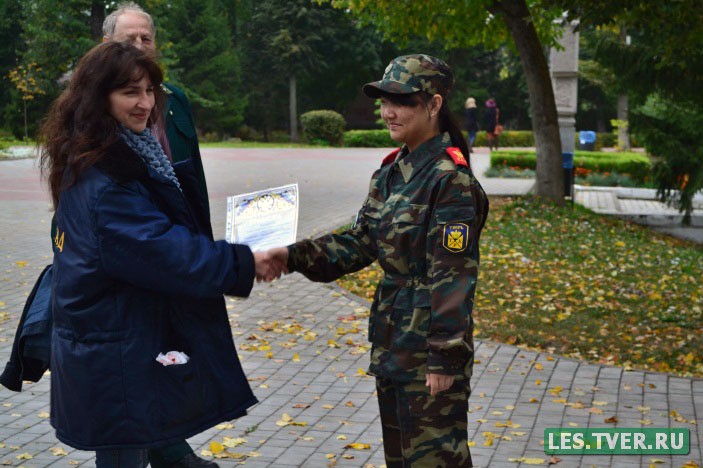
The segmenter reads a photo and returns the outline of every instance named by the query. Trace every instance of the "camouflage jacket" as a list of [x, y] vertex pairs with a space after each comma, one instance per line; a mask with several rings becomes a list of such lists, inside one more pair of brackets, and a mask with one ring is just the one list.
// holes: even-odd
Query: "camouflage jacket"
[[377, 259], [385, 273], [376, 290], [369, 323], [369, 338], [372, 348], [370, 372], [377, 376], [404, 382], [424, 379], [426, 373], [453, 375], [458, 380], [469, 380], [473, 364], [473, 328], [472, 309], [479, 264], [479, 237], [488, 209], [485, 193], [458, 152], [452, 159], [449, 134], [442, 134], [425, 142], [409, 154], [406, 146], [390, 155], [372, 177], [369, 193], [354, 226], [339, 234], [331, 234], [312, 240], [305, 240], [289, 246], [289, 269], [300, 272], [312, 280], [326, 282], [362, 268]]

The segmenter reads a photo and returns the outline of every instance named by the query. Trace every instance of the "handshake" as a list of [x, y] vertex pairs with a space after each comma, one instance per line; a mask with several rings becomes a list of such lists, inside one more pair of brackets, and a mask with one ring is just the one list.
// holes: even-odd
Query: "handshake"
[[288, 255], [288, 249], [285, 247], [273, 248], [263, 252], [254, 252], [255, 270], [256, 278], [257, 282], [265, 281], [270, 282], [281, 277], [281, 273], [286, 274], [289, 272], [287, 267]]

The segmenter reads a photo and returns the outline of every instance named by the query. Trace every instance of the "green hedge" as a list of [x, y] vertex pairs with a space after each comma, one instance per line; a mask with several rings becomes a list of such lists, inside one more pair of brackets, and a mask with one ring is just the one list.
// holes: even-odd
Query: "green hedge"
[[398, 143], [394, 142], [390, 137], [389, 131], [386, 129], [379, 129], [375, 130], [352, 130], [344, 132], [344, 146], [349, 147], [379, 147], [384, 148], [393, 147], [397, 147]]
[[[575, 167], [595, 172], [616, 172], [622, 174], [627, 174], [639, 181], [644, 181], [650, 174], [652, 163], [645, 154], [629, 152], [603, 152], [575, 151], [574, 163]], [[536, 153], [531, 150], [503, 150], [491, 152], [491, 167], [516, 167], [530, 169], [536, 169]]]
[[342, 115], [332, 110], [312, 110], [301, 115], [300, 119], [306, 139], [312, 143], [320, 142], [329, 144], [335, 146], [341, 146], [343, 141], [344, 131], [346, 123]]
[[[392, 140], [387, 129], [377, 129], [375, 130], [352, 130], [344, 132], [344, 146], [351, 147], [396, 147], [400, 145]], [[507, 131], [500, 135], [500, 145], [510, 147], [529, 147], [534, 146], [534, 140], [531, 131]], [[487, 146], [487, 140], [485, 132], [478, 132], [476, 141], [474, 146]]]
[[[387, 129], [376, 129], [374, 130], [352, 130], [344, 132], [344, 146], [351, 147], [392, 147], [399, 146], [390, 137]], [[504, 148], [519, 147], [535, 147], [533, 133], [530, 131], [504, 131], [499, 138], [499, 146]], [[616, 146], [617, 138], [613, 133], [596, 133], [595, 149], [598, 150], [604, 147], [612, 147]], [[484, 147], [488, 146], [486, 133], [483, 131], [478, 131], [474, 146], [479, 147]], [[575, 147], [579, 148], [578, 139], [578, 131], [575, 136]], [[467, 136], [466, 131], [463, 135]]]

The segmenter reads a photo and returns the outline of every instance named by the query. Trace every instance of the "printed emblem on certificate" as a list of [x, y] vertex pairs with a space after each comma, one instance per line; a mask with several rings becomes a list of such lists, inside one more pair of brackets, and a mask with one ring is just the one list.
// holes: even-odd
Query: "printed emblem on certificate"
[[286, 246], [296, 241], [298, 217], [298, 184], [292, 184], [284, 186], [240, 195], [231, 196], [227, 198], [227, 217], [225, 238], [228, 242], [248, 245], [254, 251], [260, 251], [275, 247]]

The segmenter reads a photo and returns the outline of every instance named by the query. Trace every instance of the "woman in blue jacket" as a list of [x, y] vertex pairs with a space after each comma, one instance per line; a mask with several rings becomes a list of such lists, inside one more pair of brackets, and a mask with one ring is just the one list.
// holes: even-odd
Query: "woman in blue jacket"
[[[51, 422], [59, 439], [74, 448], [96, 451], [97, 466], [146, 467], [148, 449], [187, 438], [223, 421], [243, 416], [248, 408], [257, 402], [248, 384], [236, 354], [222, 294], [247, 297], [255, 279], [276, 276], [268, 257], [245, 246], [213, 241], [208, 212], [187, 202], [197, 199], [198, 179], [189, 161], [172, 165], [148, 129], [160, 113], [162, 72], [152, 58], [130, 45], [113, 42], [98, 45], [80, 60], [69, 85], [53, 105], [43, 126], [42, 171], [48, 182], [56, 212], [57, 232], [54, 241], [53, 284], [53, 328], [51, 367]], [[185, 364], [163, 365], [155, 359], [167, 351], [181, 351], [190, 358]]]

